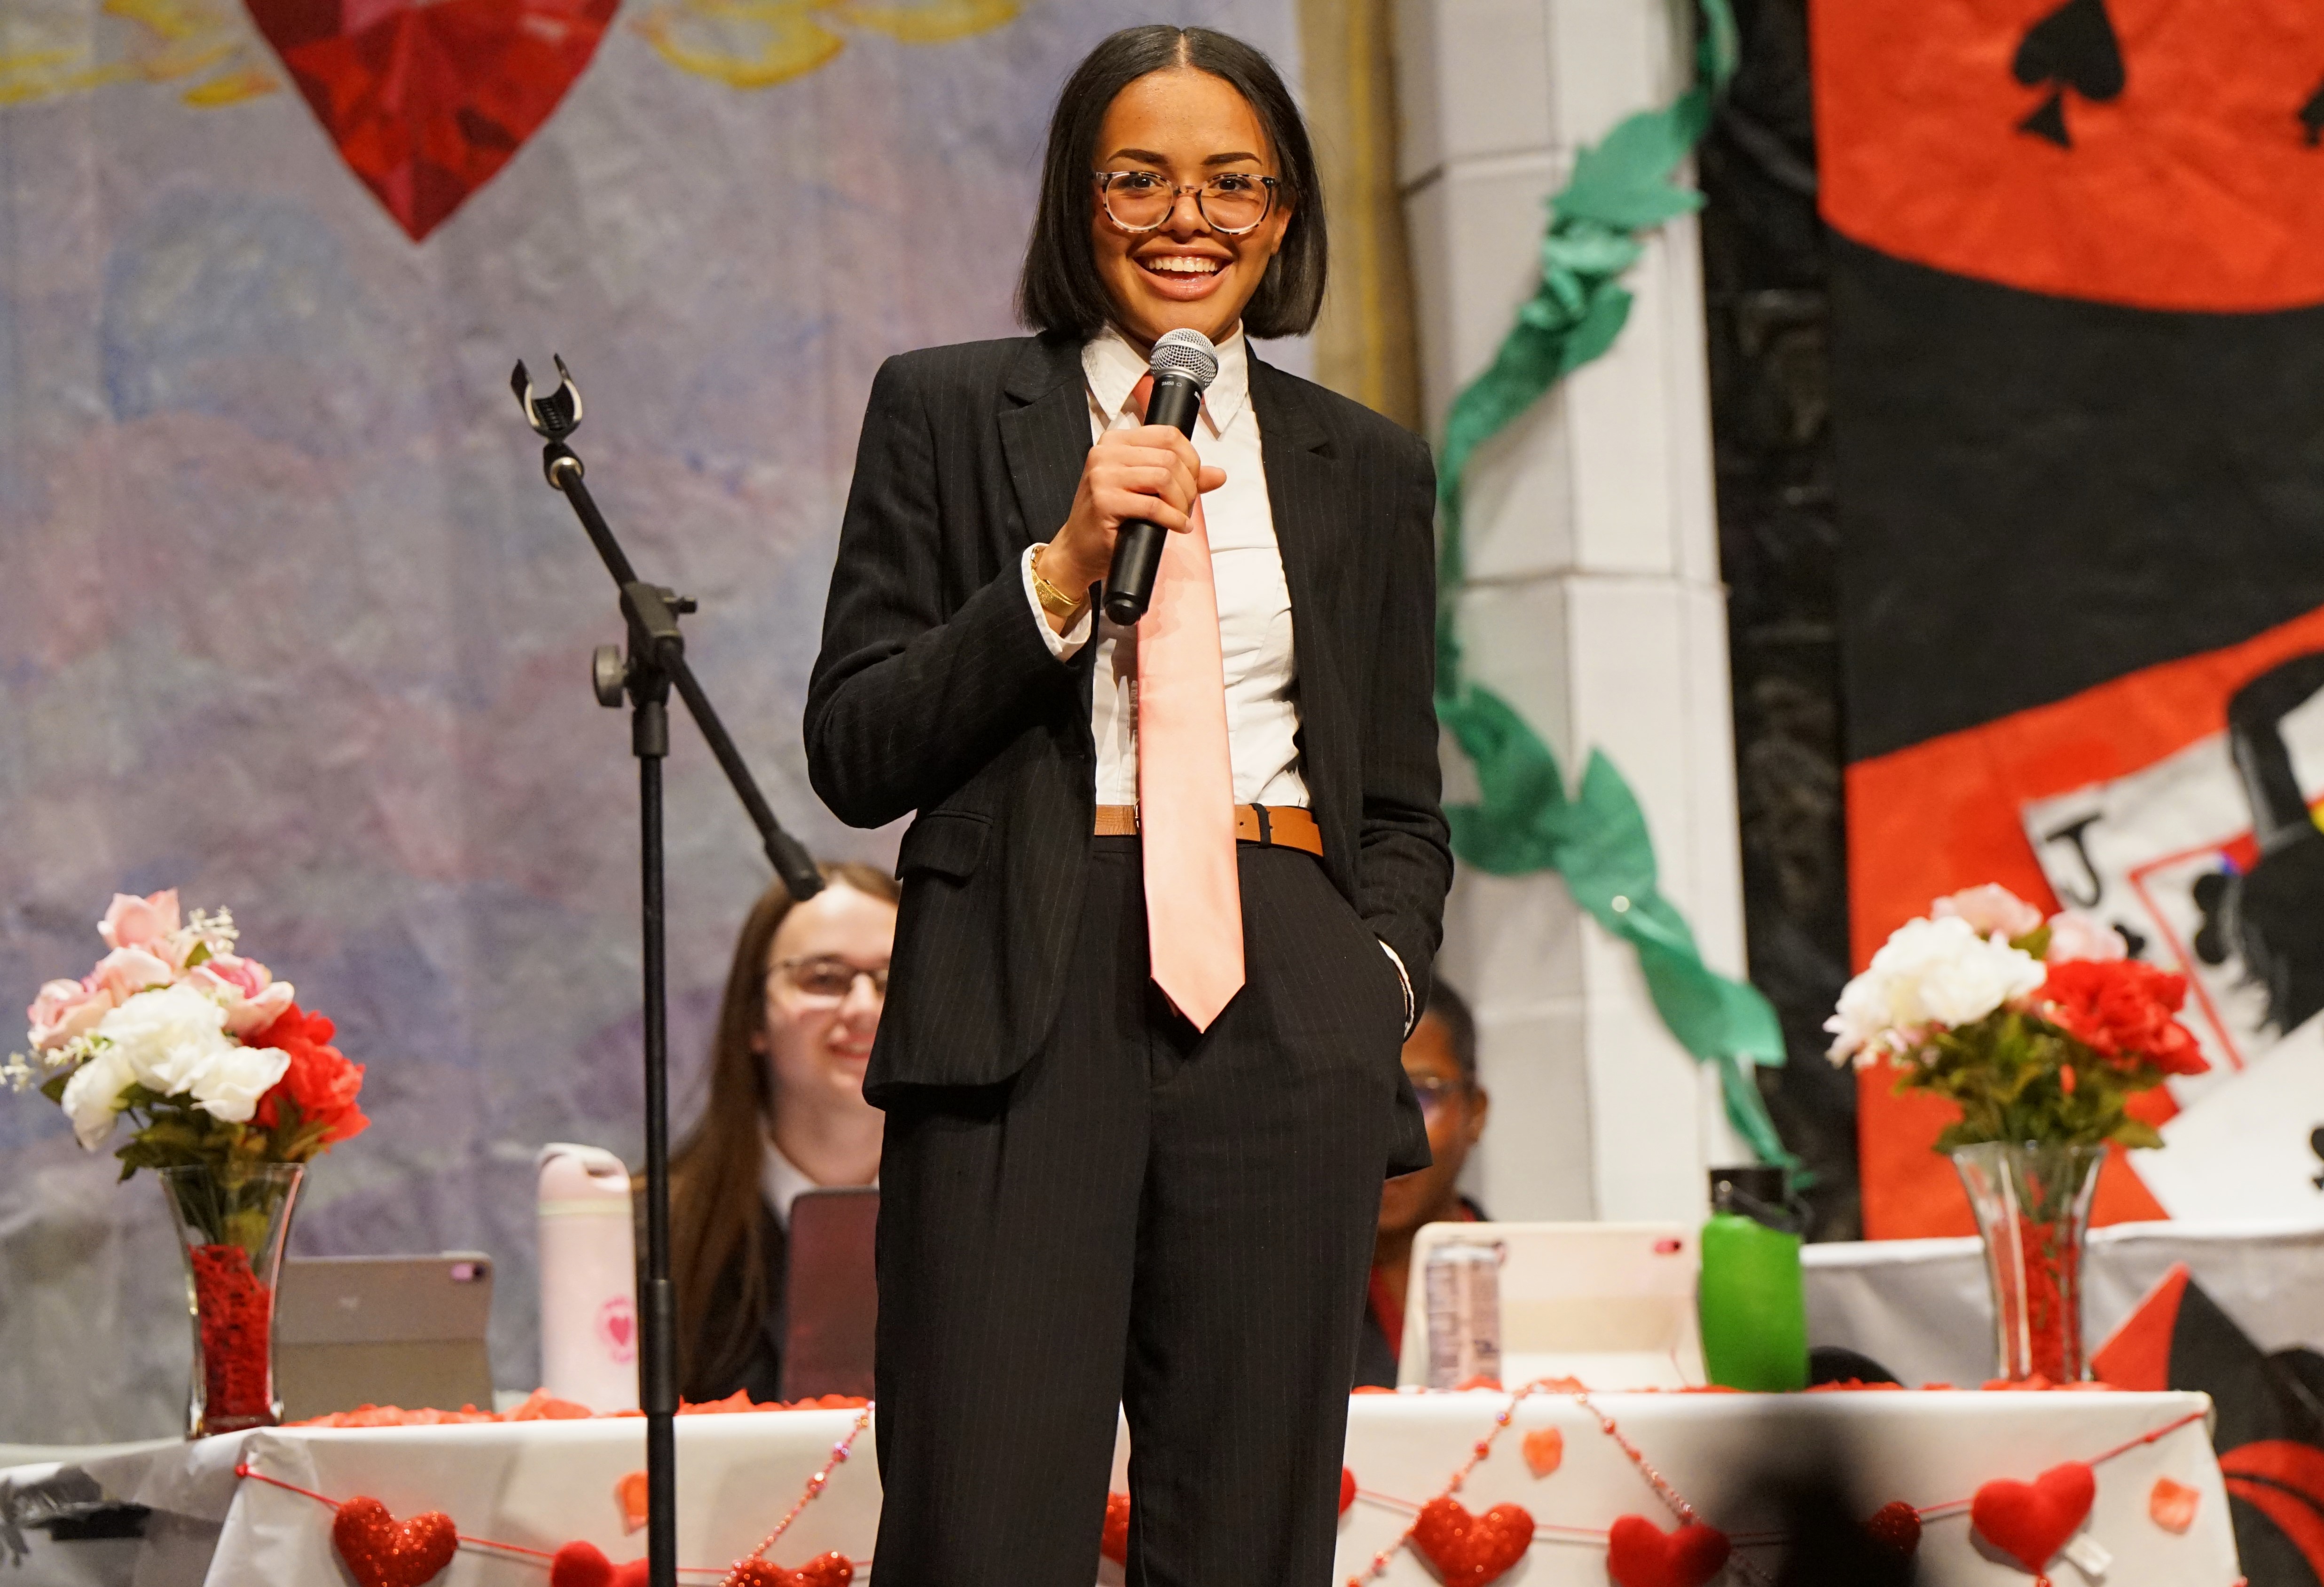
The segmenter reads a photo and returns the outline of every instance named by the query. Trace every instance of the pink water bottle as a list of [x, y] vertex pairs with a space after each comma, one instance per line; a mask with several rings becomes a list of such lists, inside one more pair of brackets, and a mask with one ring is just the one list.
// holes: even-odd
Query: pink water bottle
[[542, 1387], [551, 1394], [605, 1412], [639, 1408], [635, 1250], [630, 1178], [622, 1159], [601, 1149], [569, 1142], [544, 1146], [538, 1159], [538, 1236]]

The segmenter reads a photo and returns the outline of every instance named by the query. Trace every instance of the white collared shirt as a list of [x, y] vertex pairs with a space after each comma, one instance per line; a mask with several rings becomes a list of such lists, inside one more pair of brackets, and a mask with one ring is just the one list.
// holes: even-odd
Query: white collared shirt
[[[1249, 396], [1248, 344], [1240, 327], [1216, 346], [1219, 372], [1205, 393], [1193, 442], [1200, 460], [1225, 470], [1225, 483], [1202, 498], [1219, 609], [1232, 781], [1236, 803], [1307, 807], [1311, 799], [1298, 764], [1297, 672], [1291, 604], [1266, 482], [1258, 419]], [[1139, 800], [1135, 724], [1136, 632], [1087, 609], [1062, 636], [1052, 628], [1038, 597], [1032, 567], [1038, 544], [1025, 551], [1020, 567], [1024, 591], [1039, 633], [1058, 659], [1071, 659], [1095, 634], [1099, 647], [1093, 661], [1092, 728], [1097, 752], [1095, 803], [1134, 806]], [[1130, 400], [1148, 364], [1110, 325], [1084, 346], [1083, 360], [1093, 436], [1144, 423]], [[1411, 982], [1400, 956], [1383, 940], [1381, 946], [1403, 983], [1407, 1035], [1415, 1021]]]
[[[1227, 482], [1203, 500], [1217, 595], [1234, 797], [1238, 804], [1307, 807], [1310, 797], [1298, 766], [1296, 654], [1290, 597], [1276, 534], [1263, 465], [1258, 420], [1248, 397], [1248, 346], [1240, 328], [1217, 346], [1219, 374], [1206, 391], [1193, 442], [1202, 461], [1224, 469]], [[1034, 593], [1029, 549], [1022, 565], [1028, 599], [1053, 654], [1070, 659], [1095, 634], [1092, 725], [1097, 751], [1096, 802], [1104, 806], [1137, 804], [1137, 743], [1134, 732], [1136, 628], [1114, 624], [1092, 609], [1061, 637], [1050, 626]], [[1148, 364], [1111, 326], [1087, 343], [1082, 353], [1093, 437], [1144, 422], [1130, 401]]]
[[[782, 1228], [788, 1231], [789, 1211], [799, 1195], [823, 1187], [789, 1159], [775, 1143], [770, 1130], [762, 1135], [764, 1148], [760, 1183], [762, 1198]], [[876, 1175], [871, 1183], [875, 1188], [879, 1183]]]

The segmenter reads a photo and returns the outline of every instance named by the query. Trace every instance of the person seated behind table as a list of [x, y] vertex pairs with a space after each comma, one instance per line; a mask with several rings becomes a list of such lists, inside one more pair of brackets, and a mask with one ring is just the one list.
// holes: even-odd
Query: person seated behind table
[[877, 1184], [884, 1118], [861, 1094], [864, 1072], [881, 1010], [897, 917], [898, 885], [879, 870], [855, 863], [825, 863], [819, 868], [829, 886], [796, 906], [779, 880], [758, 900], [739, 934], [713, 1041], [707, 1103], [693, 1130], [674, 1151], [671, 1170], [672, 1263], [681, 1394], [693, 1402], [724, 1398], [742, 1389], [760, 1402], [779, 1398], [788, 1211], [795, 1196], [810, 1188]]
[[1457, 1189], [1456, 1181], [1486, 1122], [1489, 1098], [1476, 1082], [1476, 1035], [1472, 1014], [1460, 995], [1440, 978], [1432, 986], [1425, 1014], [1402, 1047], [1402, 1063], [1422, 1106], [1434, 1162], [1428, 1168], [1389, 1179], [1383, 1186], [1368, 1304], [1359, 1342], [1356, 1385], [1393, 1388], [1397, 1379], [1414, 1237], [1425, 1223], [1481, 1221], [1483, 1211]]

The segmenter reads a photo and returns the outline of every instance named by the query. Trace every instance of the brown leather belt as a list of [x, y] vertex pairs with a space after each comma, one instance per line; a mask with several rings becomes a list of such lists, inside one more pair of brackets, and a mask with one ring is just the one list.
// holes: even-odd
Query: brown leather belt
[[[1308, 808], [1295, 807], [1245, 805], [1235, 807], [1237, 840], [1261, 845], [1290, 847], [1321, 857], [1324, 852], [1319, 826]], [[1134, 836], [1139, 833], [1137, 807], [1129, 805], [1100, 805], [1095, 807], [1094, 836]]]

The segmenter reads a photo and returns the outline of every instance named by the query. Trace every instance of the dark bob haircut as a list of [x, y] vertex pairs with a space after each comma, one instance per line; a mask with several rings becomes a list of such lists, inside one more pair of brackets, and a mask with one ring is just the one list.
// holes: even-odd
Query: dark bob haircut
[[1230, 35], [1207, 29], [1150, 25], [1120, 31], [1102, 42], [1078, 66], [1061, 91], [1051, 122], [1036, 217], [1018, 289], [1018, 317], [1028, 328], [1087, 339], [1112, 318], [1112, 307], [1095, 267], [1090, 239], [1094, 189], [1092, 174], [1103, 117], [1118, 94], [1134, 80], [1158, 70], [1188, 67], [1215, 76], [1233, 87], [1258, 115], [1294, 204], [1283, 241], [1242, 317], [1248, 334], [1263, 338], [1303, 334], [1312, 328], [1324, 294], [1327, 245], [1323, 196], [1310, 139], [1296, 102], [1267, 55]]

